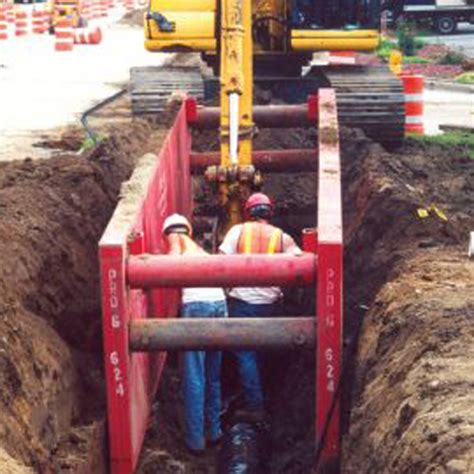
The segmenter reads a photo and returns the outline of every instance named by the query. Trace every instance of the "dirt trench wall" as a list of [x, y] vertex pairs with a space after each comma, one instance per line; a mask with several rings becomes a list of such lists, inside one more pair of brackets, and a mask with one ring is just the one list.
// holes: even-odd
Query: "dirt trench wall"
[[103, 404], [103, 391], [100, 374], [94, 378], [94, 373], [100, 360], [100, 322], [99, 275], [97, 259], [97, 243], [115, 205], [121, 182], [129, 176], [135, 160], [149, 141], [150, 127], [142, 122], [136, 122], [108, 139], [95, 154], [88, 157], [73, 155], [35, 161], [30, 159], [0, 165], [0, 252], [2, 256], [0, 273], [0, 446], [12, 458], [33, 468], [35, 472], [52, 465], [51, 456], [73, 425], [85, 420], [92, 406]]
[[[471, 472], [474, 467], [474, 420], [472, 416], [473, 354], [473, 268], [466, 255], [468, 233], [474, 221], [474, 163], [463, 155], [463, 150], [426, 147], [410, 142], [398, 153], [390, 154], [362, 139], [353, 142], [352, 163], [344, 159], [344, 186], [346, 257], [345, 261], [346, 327], [348, 337], [359, 337], [358, 352], [352, 356], [348, 377], [353, 386], [350, 425], [344, 441], [343, 471], [352, 473], [433, 472]], [[418, 218], [417, 209], [433, 206], [446, 213], [446, 220], [432, 211], [426, 219]], [[359, 317], [363, 317], [363, 326], [358, 334]]]

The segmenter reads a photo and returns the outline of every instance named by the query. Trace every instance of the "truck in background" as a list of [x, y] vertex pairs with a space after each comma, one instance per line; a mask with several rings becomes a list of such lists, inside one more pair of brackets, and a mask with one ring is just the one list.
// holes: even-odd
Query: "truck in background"
[[463, 22], [474, 24], [474, 0], [385, 0], [382, 5], [382, 9], [389, 25], [394, 25], [403, 20], [414, 21], [421, 26], [429, 26], [439, 33], [447, 35], [455, 32], [458, 24]]

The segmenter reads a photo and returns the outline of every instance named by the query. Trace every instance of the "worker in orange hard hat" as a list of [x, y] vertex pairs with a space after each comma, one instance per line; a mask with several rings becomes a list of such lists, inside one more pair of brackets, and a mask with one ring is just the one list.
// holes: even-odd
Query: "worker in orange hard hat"
[[[208, 445], [216, 444], [222, 437], [220, 417], [221, 407], [221, 387], [220, 378], [222, 355], [221, 351], [186, 351], [183, 355], [183, 388], [185, 415], [186, 445], [193, 454], [199, 454], [204, 452], [207, 435]], [[182, 295], [181, 317], [186, 318], [212, 318], [227, 317], [227, 307], [224, 291], [220, 288], [183, 288]], [[197, 255], [208, 254], [191, 238], [192, 232], [192, 226], [186, 217], [178, 214], [172, 214], [164, 221], [163, 230], [169, 249], [168, 253], [174, 255]], [[206, 434], [205, 427], [209, 428]]]
[[[260, 193], [254, 193], [247, 200], [245, 206], [245, 223], [233, 226], [228, 232], [219, 248], [220, 252], [226, 254], [241, 254], [264, 253], [268, 254], [285, 253], [301, 254], [301, 251], [293, 239], [279, 228], [269, 224], [274, 212], [274, 204], [266, 194]], [[228, 294], [228, 305], [230, 317], [268, 317], [277, 315], [281, 307], [283, 293], [279, 287], [238, 287], [230, 290]], [[256, 413], [263, 413], [264, 401], [257, 361], [257, 356], [255, 351], [244, 350], [235, 352], [241, 381], [244, 391], [245, 400], [247, 409]]]

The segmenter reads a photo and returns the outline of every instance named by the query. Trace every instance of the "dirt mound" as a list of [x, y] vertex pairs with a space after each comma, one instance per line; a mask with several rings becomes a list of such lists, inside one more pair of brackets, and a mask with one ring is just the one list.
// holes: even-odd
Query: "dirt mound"
[[0, 342], [0, 445], [11, 456], [38, 471], [48, 466], [66, 473], [68, 464], [58, 466], [53, 458], [61, 443], [82, 444], [77, 434], [68, 435], [72, 424], [88, 423], [92, 415], [103, 412], [104, 393], [100, 365], [100, 324], [99, 275], [97, 257], [97, 243], [115, 205], [121, 182], [130, 175], [135, 160], [153, 140], [162, 138], [162, 131], [150, 139], [151, 129], [146, 122], [137, 121], [113, 134], [90, 156], [66, 155], [45, 160], [6, 163], [0, 165], [0, 208], [2, 215], [0, 226], [2, 265], [0, 269], [0, 331], [2, 335]]

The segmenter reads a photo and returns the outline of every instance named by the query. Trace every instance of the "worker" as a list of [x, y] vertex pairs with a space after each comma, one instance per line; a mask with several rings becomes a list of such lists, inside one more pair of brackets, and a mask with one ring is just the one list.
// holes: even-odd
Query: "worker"
[[[192, 454], [198, 455], [204, 452], [206, 445], [206, 433], [208, 437], [208, 447], [217, 444], [222, 436], [220, 416], [221, 408], [221, 385], [220, 378], [222, 355], [221, 351], [185, 351], [183, 355], [183, 378], [182, 382], [184, 401], [185, 425], [185, 438], [187, 447]], [[227, 317], [227, 307], [224, 291], [220, 288], [183, 288], [182, 293], [181, 318], [216, 318]], [[169, 248], [168, 255], [208, 255], [192, 238], [192, 227], [187, 218], [178, 214], [172, 214], [164, 221], [163, 232]], [[204, 428], [208, 428], [207, 434]]]
[[[274, 206], [270, 198], [262, 193], [254, 193], [247, 200], [245, 206], [245, 223], [233, 226], [227, 233], [218, 250], [223, 254], [241, 254], [264, 253], [270, 254], [281, 253], [301, 254], [301, 251], [292, 238], [277, 227], [273, 226], [269, 222], [274, 212]], [[228, 296], [229, 317], [269, 317], [279, 315], [283, 296], [280, 287], [239, 287], [230, 289]], [[264, 414], [264, 400], [257, 361], [256, 351], [245, 350], [235, 352], [241, 383], [243, 387], [247, 413], [252, 411], [257, 417]]]

